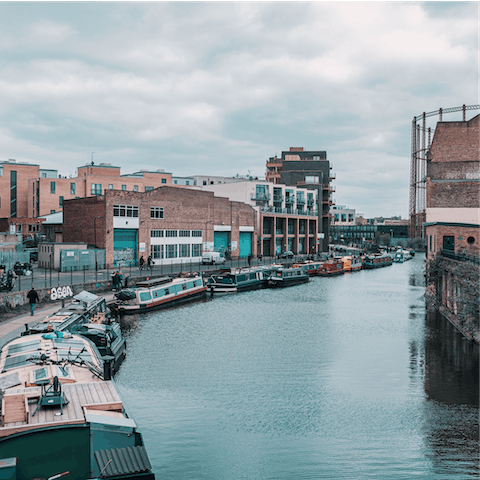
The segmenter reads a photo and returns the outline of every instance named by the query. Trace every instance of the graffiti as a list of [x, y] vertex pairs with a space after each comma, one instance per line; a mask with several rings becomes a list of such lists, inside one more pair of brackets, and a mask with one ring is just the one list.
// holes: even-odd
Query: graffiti
[[114, 248], [114, 266], [123, 266], [136, 265], [136, 251], [132, 248], [128, 248], [120, 249]]
[[51, 300], [55, 300], [73, 296], [72, 290], [71, 290], [70, 286], [66, 286], [60, 287], [60, 286], [55, 288], [55, 287], [51, 289], [50, 296]]

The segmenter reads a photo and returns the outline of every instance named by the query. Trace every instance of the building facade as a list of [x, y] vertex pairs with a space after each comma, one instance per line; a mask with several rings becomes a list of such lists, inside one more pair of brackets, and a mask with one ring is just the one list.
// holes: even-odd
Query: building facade
[[317, 191], [318, 231], [321, 237], [319, 247], [321, 251], [327, 251], [327, 244], [329, 236], [330, 222], [330, 208], [334, 204], [332, 194], [335, 190], [330, 184], [335, 177], [331, 172], [331, 167], [325, 151], [306, 151], [301, 147], [292, 147], [287, 151], [282, 151], [281, 158], [275, 157], [269, 158], [266, 164], [266, 180], [274, 184], [282, 184], [290, 186], [298, 186]]
[[105, 250], [105, 260], [108, 265], [114, 266], [137, 265], [140, 258], [151, 256], [154, 264], [163, 264], [200, 262], [203, 251], [224, 251], [229, 249], [233, 258], [243, 257], [256, 253], [255, 212], [251, 206], [223, 198], [215, 197], [213, 193], [191, 188], [164, 186], [143, 193], [139, 192], [112, 190], [105, 190], [103, 195], [82, 199], [69, 200], [65, 202], [63, 230], [64, 241], [81, 241]]
[[218, 196], [225, 196], [230, 200], [250, 204], [256, 213], [257, 237], [257, 255], [273, 256], [285, 251], [291, 251], [295, 254], [304, 254], [317, 253], [320, 239], [318, 233], [318, 206], [317, 190], [310, 190], [306, 188], [294, 187], [262, 181], [244, 181], [228, 184], [214, 184], [202, 186], [202, 190], [214, 192]]
[[28, 214], [32, 217], [38, 217], [58, 212], [63, 210], [63, 202], [70, 199], [81, 198], [103, 194], [104, 190], [117, 190], [139, 192], [144, 192], [165, 185], [172, 185], [172, 175], [160, 169], [156, 171], [141, 170], [135, 173], [122, 175], [120, 167], [102, 163], [98, 165], [90, 164], [77, 168], [77, 176], [70, 178], [56, 176], [47, 178], [43, 177], [33, 178], [29, 181], [28, 192]]
[[427, 157], [425, 234], [427, 257], [427, 297], [464, 335], [478, 343], [480, 338], [478, 322], [479, 274], [480, 208], [479, 115], [468, 121], [452, 122], [438, 122]]

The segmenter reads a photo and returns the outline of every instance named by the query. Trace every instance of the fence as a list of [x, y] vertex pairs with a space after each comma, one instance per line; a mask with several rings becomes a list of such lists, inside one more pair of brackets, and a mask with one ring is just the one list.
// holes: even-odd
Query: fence
[[[203, 274], [221, 269], [239, 268], [249, 266], [248, 257], [227, 261], [223, 264], [205, 265], [201, 263], [190, 261], [176, 264], [145, 266], [141, 267], [135, 266], [114, 267], [113, 265], [107, 265], [101, 269], [88, 269], [84, 266], [82, 270], [73, 267], [67, 272], [34, 266], [28, 275], [19, 275], [16, 279], [12, 292], [30, 290], [33, 284], [36, 288], [48, 288], [88, 283], [96, 283], [102, 281], [111, 281], [113, 272], [120, 272], [123, 276], [128, 278], [128, 285], [132, 286], [138, 278], [165, 276], [170, 275], [175, 276], [182, 272], [187, 273], [197, 272]], [[262, 257], [260, 258], [251, 258], [251, 266], [276, 263], [277, 257]], [[304, 260], [308, 255], [297, 255], [287, 263], [292, 263]]]

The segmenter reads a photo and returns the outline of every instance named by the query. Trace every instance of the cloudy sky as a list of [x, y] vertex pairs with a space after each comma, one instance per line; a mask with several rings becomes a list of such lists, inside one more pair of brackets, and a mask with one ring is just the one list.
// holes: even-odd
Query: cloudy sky
[[[326, 151], [335, 173], [335, 203], [346, 205], [369, 217], [398, 215], [407, 218], [410, 165], [410, 134], [413, 116], [443, 108], [478, 104], [478, 3], [453, 2], [400, 3], [386, 2], [226, 2], [165, 2], [129, 3], [101, 2], [48, 3], [0, 2], [0, 160], [11, 158], [59, 170], [60, 175], [76, 175], [76, 168], [92, 160], [122, 166], [122, 173], [162, 168], [175, 175], [265, 175], [265, 161], [293, 146]], [[461, 115], [451, 114], [443, 120], [461, 120]]]

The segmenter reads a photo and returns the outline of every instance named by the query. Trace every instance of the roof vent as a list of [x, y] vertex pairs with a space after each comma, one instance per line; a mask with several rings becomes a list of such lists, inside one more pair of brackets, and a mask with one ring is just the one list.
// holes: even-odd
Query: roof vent
[[111, 163], [100, 163], [101, 166], [111, 166]]
[[159, 169], [155, 170], [158, 172], [165, 172], [165, 169]]

